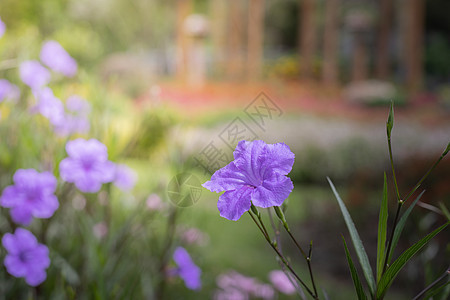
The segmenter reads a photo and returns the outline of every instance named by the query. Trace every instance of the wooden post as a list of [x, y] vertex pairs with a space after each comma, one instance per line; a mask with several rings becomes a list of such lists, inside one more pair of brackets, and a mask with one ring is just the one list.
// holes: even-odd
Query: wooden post
[[244, 10], [243, 6], [244, 2], [239, 0], [228, 1], [229, 9], [228, 38], [227, 63], [227, 71], [229, 78], [234, 79], [241, 79], [243, 74], [244, 68], [244, 26]]
[[390, 75], [391, 64], [389, 54], [389, 50], [392, 24], [393, 20], [393, 0], [380, 0], [379, 11], [380, 9], [380, 16], [378, 22], [378, 36], [376, 56], [376, 66], [375, 68], [376, 76], [380, 79], [386, 80], [389, 79]]
[[249, 0], [248, 17], [248, 35], [247, 58], [247, 75], [248, 79], [252, 80], [259, 79], [261, 74], [263, 58], [263, 47], [264, 25], [264, 0]]
[[327, 0], [325, 6], [325, 21], [324, 30], [323, 63], [322, 73], [323, 77], [323, 83], [327, 85], [334, 86], [338, 84], [338, 57], [339, 27], [339, 19], [340, 13], [339, 9], [340, 1], [338, 0]]
[[317, 37], [316, 26], [316, 0], [299, 0], [300, 5], [301, 9], [301, 20], [299, 23], [300, 27], [299, 29], [300, 37], [299, 42], [300, 40], [300, 68], [301, 76], [305, 79], [311, 79], [313, 74], [313, 64], [314, 56], [316, 48]]
[[180, 80], [185, 81], [186, 77], [187, 52], [188, 44], [188, 39], [184, 31], [184, 22], [186, 18], [190, 13], [192, 8], [192, 0], [177, 0], [176, 3], [176, 77]]

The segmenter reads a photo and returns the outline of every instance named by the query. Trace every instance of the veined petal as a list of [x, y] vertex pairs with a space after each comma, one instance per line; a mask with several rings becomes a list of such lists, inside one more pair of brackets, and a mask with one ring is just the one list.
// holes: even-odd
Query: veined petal
[[234, 162], [238, 170], [243, 173], [251, 185], [258, 186], [261, 182], [263, 178], [261, 171], [261, 165], [264, 161], [265, 153], [267, 144], [263, 141], [257, 140], [252, 142], [244, 141], [240, 141], [234, 152], [235, 161]]
[[245, 176], [241, 171], [237, 169], [233, 162], [224, 167], [216, 171], [212, 176], [210, 181], [205, 182], [202, 186], [213, 192], [219, 192], [238, 189], [248, 183], [248, 181]]
[[289, 195], [293, 188], [293, 184], [289, 177], [273, 172], [269, 178], [263, 181], [263, 183], [254, 190], [251, 196], [251, 200], [254, 205], [260, 207], [265, 208], [275, 206], [280, 206]]
[[282, 175], [288, 174], [292, 169], [294, 163], [295, 157], [294, 153], [290, 150], [289, 146], [283, 143], [279, 143], [275, 144], [268, 144], [265, 152], [263, 161], [262, 162], [261, 169], [264, 169], [262, 174], [264, 174], [267, 169], [278, 173]]
[[219, 197], [218, 204], [218, 209], [221, 216], [230, 220], [237, 221], [244, 213], [250, 209], [251, 205], [251, 195], [254, 188], [248, 186], [244, 186], [239, 189], [228, 191], [223, 194]]

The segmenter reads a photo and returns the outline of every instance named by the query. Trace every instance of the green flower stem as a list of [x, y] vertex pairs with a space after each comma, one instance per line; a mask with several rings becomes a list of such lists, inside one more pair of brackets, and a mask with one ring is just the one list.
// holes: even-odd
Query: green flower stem
[[395, 171], [393, 160], [392, 149], [391, 142], [391, 138], [392, 137], [388, 136], [388, 141], [389, 155], [392, 172], [396, 195], [399, 202], [401, 201], [401, 199], [398, 187]]
[[248, 212], [254, 222], [261, 232], [265, 238], [266, 240], [273, 249], [284, 264], [290, 271], [295, 277], [303, 286], [310, 295], [315, 299], [319, 299], [316, 293], [313, 293], [308, 287], [305, 283], [297, 274], [292, 268], [286, 258], [280, 252], [275, 244], [271, 241], [269, 236], [267, 235], [266, 234], [264, 230], [258, 222], [256, 218], [254, 216], [249, 210]]
[[382, 275], [386, 270], [387, 266], [392, 243], [394, 235], [398, 222], [398, 220], [401, 208], [403, 205], [404, 201], [400, 200], [398, 203], [396, 214], [394, 219], [393, 228], [390, 237], [387, 247], [387, 249], [385, 257], [385, 262], [384, 260]]

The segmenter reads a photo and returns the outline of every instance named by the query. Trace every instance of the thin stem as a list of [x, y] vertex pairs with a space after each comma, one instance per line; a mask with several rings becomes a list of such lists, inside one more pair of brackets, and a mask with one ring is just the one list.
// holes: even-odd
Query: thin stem
[[428, 176], [434, 169], [445, 156], [444, 152], [438, 159], [427, 172], [419, 181], [416, 185], [408, 194], [405, 198], [404, 201], [407, 201], [412, 194], [419, 188], [421, 184]]
[[393, 175], [393, 179], [395, 187], [396, 194], [397, 196], [397, 200], [400, 201], [401, 199], [398, 187], [395, 171], [393, 160], [392, 149], [391, 143], [391, 139], [392, 138], [388, 137], [388, 141], [389, 155], [391, 167]]
[[285, 265], [295, 277], [304, 287], [309, 294], [315, 299], [318, 299], [318, 296], [311, 291], [308, 287], [300, 278], [292, 268], [286, 259], [279, 251], [277, 247], [271, 241], [269, 236], [267, 236], [262, 228], [258, 223], [256, 219], [250, 211], [248, 211], [249, 214], [254, 222], [260, 230], [263, 235], [266, 239], [266, 240], [277, 254]]
[[[290, 237], [293, 241], [298, 249], [299, 249], [307, 263], [311, 280], [311, 281], [315, 295], [317, 295], [317, 291], [316, 287], [312, 270], [311, 261], [311, 256], [306, 254], [293, 235], [289, 229], [285, 227], [286, 230]], [[311, 245], [310, 252], [311, 253], [312, 246]]]
[[450, 274], [450, 268], [449, 268], [437, 279], [428, 286], [423, 290], [416, 296], [412, 299], [415, 300], [417, 300], [421, 298], [424, 294], [436, 285], [443, 279], [447, 276], [449, 276]]
[[383, 267], [383, 273], [385, 272], [388, 262], [389, 255], [391, 250], [391, 247], [395, 231], [401, 208], [404, 202], [400, 200], [398, 203], [396, 214], [394, 219], [393, 228], [391, 232], [390, 238], [388, 244], [387, 250], [386, 252], [385, 259]]

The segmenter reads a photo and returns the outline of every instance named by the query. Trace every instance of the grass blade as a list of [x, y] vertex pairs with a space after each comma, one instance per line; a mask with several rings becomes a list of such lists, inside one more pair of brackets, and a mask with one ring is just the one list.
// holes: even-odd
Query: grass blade
[[342, 237], [344, 244], [346, 255], [354, 285], [357, 293], [358, 299], [359, 300], [366, 300], [367, 298], [366, 296], [360, 280], [357, 273], [356, 268], [355, 268], [349, 252], [348, 249], [346, 242], [343, 236]]
[[327, 179], [337, 200], [339, 205], [348, 229], [356, 252], [369, 288], [371, 295], [375, 295], [376, 291], [376, 284], [373, 276], [373, 272], [369, 262], [368, 257], [358, 233], [355, 226], [353, 221], [344, 203], [340, 197], [331, 180], [327, 176]]
[[394, 250], [397, 244], [404, 227], [406, 223], [406, 221], [412, 210], [424, 193], [426, 191], [422, 191], [403, 214], [399, 222], [398, 223], [394, 233], [394, 236], [392, 242], [391, 250], [389, 254], [388, 260], [388, 264], [390, 264]]
[[393, 262], [393, 263], [386, 271], [383, 275], [378, 285], [377, 294], [377, 299], [382, 298], [393, 281], [399, 272], [410, 259], [425, 245], [436, 235], [446, 227], [447, 227], [450, 222], [443, 225], [436, 229], [420, 240], [401, 254], [397, 260]]
[[385, 259], [385, 251], [386, 241], [387, 229], [388, 211], [387, 182], [386, 173], [384, 173], [383, 197], [380, 208], [378, 228], [377, 252], [377, 284], [380, 280], [383, 272], [383, 266]]

